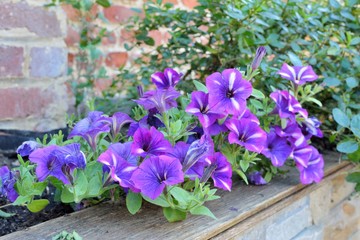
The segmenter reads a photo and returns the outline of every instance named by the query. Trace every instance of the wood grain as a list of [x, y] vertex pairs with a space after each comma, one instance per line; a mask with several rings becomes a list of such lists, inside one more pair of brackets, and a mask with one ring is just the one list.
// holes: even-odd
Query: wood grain
[[[184, 239], [208, 239], [216, 236], [261, 211], [272, 206], [276, 203], [285, 199], [290, 199], [294, 195], [298, 198], [309, 191], [300, 191], [304, 189], [311, 190], [314, 186], [306, 186], [299, 184], [299, 173], [294, 169], [284, 177], [280, 177], [275, 179], [269, 184], [265, 186], [246, 186], [238, 179], [234, 181], [232, 192], [220, 192], [221, 198], [207, 204], [218, 219], [216, 220], [201, 216], [190, 216], [186, 221], [175, 223], [168, 223], [163, 216], [160, 208], [146, 203], [141, 212], [135, 215], [128, 213], [126, 207], [122, 205], [115, 205], [108, 203], [93, 207], [31, 227], [29, 229], [17, 232], [1, 237], [0, 240], [15, 239], [25, 239], [29, 240], [50, 239], [54, 235], [64, 230], [71, 232], [75, 230], [85, 239]], [[351, 163], [347, 162], [338, 163], [338, 154], [334, 153], [324, 153], [325, 165], [325, 176], [329, 176], [339, 171], [347, 169]]]

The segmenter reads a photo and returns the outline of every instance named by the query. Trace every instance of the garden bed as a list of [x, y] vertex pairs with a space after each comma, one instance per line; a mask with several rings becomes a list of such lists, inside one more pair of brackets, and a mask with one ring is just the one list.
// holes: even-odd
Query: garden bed
[[[120, 238], [148, 239], [152, 238], [157, 239], [206, 239], [211, 238], [226, 239], [244, 234], [250, 229], [261, 225], [263, 221], [295, 204], [295, 209], [309, 209], [296, 202], [302, 202], [312, 205], [306, 198], [317, 190], [327, 186], [340, 176], [342, 180], [340, 186], [336, 186], [336, 180], [333, 187], [329, 189], [332, 194], [328, 200], [334, 206], [340, 203], [352, 192], [353, 185], [344, 182], [344, 173], [353, 166], [348, 162], [338, 162], [338, 153], [327, 152], [324, 156], [326, 164], [324, 181], [317, 185], [306, 185], [299, 184], [297, 171], [291, 171], [283, 178], [279, 177], [275, 179], [267, 186], [245, 186], [241, 181], [235, 181], [232, 192], [220, 192], [221, 198], [207, 204], [218, 219], [214, 220], [201, 216], [192, 216], [186, 221], [174, 223], [168, 223], [158, 207], [148, 204], [136, 215], [131, 215], [123, 204], [113, 204], [109, 202], [58, 218], [2, 237], [0, 239], [47, 239], [64, 230], [71, 232], [75, 230], [85, 239], [116, 239]], [[311, 222], [305, 228], [311, 227], [316, 221], [307, 219]], [[321, 207], [322, 201], [314, 202]], [[302, 222], [298, 222], [299, 227]]]

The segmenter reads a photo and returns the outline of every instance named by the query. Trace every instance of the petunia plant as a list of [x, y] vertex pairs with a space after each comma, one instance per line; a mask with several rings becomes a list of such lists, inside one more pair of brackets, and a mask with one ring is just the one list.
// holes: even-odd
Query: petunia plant
[[308, 111], [301, 106], [303, 102], [318, 103], [313, 95], [322, 89], [317, 85], [306, 85], [318, 78], [310, 66], [291, 66], [285, 63], [277, 73], [288, 81], [288, 88], [273, 90], [267, 98], [261, 91], [254, 88], [254, 78], [259, 72], [258, 67], [266, 52], [265, 47], [260, 47], [253, 61], [244, 72], [236, 68], [228, 69], [208, 75], [204, 84], [194, 81], [197, 90], [187, 94], [177, 91], [177, 85], [181, 80], [182, 74], [173, 69], [167, 68], [163, 71], [152, 74], [151, 79], [154, 84], [153, 89], [145, 92], [142, 87], [138, 87], [138, 99], [133, 100], [138, 104], [130, 115], [120, 112], [115, 113], [111, 116], [95, 110], [88, 113], [87, 117], [73, 125], [66, 141], [61, 133], [52, 137], [49, 142], [45, 139], [41, 142], [26, 142], [18, 148], [20, 167], [11, 171], [6, 167], [1, 168], [1, 194], [7, 197], [15, 205], [26, 205], [32, 212], [40, 211], [48, 204], [48, 200], [40, 198], [48, 183], [56, 188], [55, 199], [67, 203], [88, 205], [108, 199], [115, 200], [122, 196], [126, 196], [126, 205], [130, 213], [135, 214], [145, 201], [162, 207], [164, 215], [170, 222], [184, 220], [188, 213], [216, 218], [204, 204], [220, 197], [216, 195], [217, 190], [231, 191], [234, 172], [247, 183], [262, 185], [268, 183], [275, 174], [285, 172], [281, 167], [287, 165], [298, 169], [301, 183], [308, 184], [322, 180], [324, 161], [322, 155], [311, 143], [311, 137], [322, 137], [319, 120], [315, 117], [309, 117]]

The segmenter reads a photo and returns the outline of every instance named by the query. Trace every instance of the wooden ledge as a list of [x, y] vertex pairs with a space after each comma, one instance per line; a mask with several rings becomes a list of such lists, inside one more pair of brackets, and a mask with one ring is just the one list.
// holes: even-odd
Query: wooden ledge
[[[31, 228], [0, 237], [0, 240], [13, 239], [25, 239], [30, 240], [49, 239], [56, 234], [64, 230], [71, 232], [75, 230], [84, 239], [192, 239], [207, 239], [218, 236], [221, 233], [228, 231], [227, 236], [231, 236], [230, 228], [266, 209], [271, 207], [277, 211], [285, 207], [290, 203], [306, 195], [318, 187], [316, 184], [305, 186], [299, 183], [299, 173], [294, 169], [284, 177], [280, 177], [275, 179], [269, 184], [265, 186], [246, 186], [240, 181], [234, 181], [232, 192], [219, 192], [222, 198], [205, 204], [215, 215], [219, 219], [213, 220], [207, 217], [199, 216], [190, 216], [186, 221], [175, 223], [168, 223], [164, 217], [159, 207], [147, 204], [143, 208], [138, 214], [132, 215], [127, 211], [126, 206], [114, 205], [111, 203], [106, 203], [96, 206], [31, 227]], [[333, 152], [328, 152], [324, 154], [325, 166], [325, 179], [331, 178], [339, 172], [350, 169], [353, 166], [348, 161], [338, 162], [338, 154]], [[274, 205], [279, 202], [282, 204]]]

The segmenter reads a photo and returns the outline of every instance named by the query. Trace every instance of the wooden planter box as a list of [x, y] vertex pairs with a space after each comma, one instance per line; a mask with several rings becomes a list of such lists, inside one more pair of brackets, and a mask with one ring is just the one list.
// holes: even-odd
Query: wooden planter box
[[328, 153], [323, 156], [326, 163], [325, 179], [319, 184], [306, 186], [299, 184], [299, 178], [298, 173], [295, 169], [285, 177], [274, 179], [268, 186], [247, 186], [239, 181], [234, 182], [232, 192], [221, 192], [222, 198], [206, 204], [218, 219], [214, 220], [201, 216], [190, 216], [186, 221], [175, 223], [168, 223], [163, 216], [160, 208], [146, 203], [141, 212], [135, 215], [129, 214], [125, 206], [106, 203], [96, 206], [65, 216], [1, 237], [0, 240], [11, 239], [25, 239], [30, 240], [49, 239], [56, 234], [64, 230], [71, 232], [75, 230], [84, 240], [93, 239], [207, 239], [267, 239], [271, 240], [292, 239], [334, 239], [338, 240], [347, 239], [360, 239], [360, 198], [353, 194], [354, 185], [350, 184], [345, 181], [346, 172], [353, 167], [349, 162], [338, 162], [338, 155], [334, 153]]

